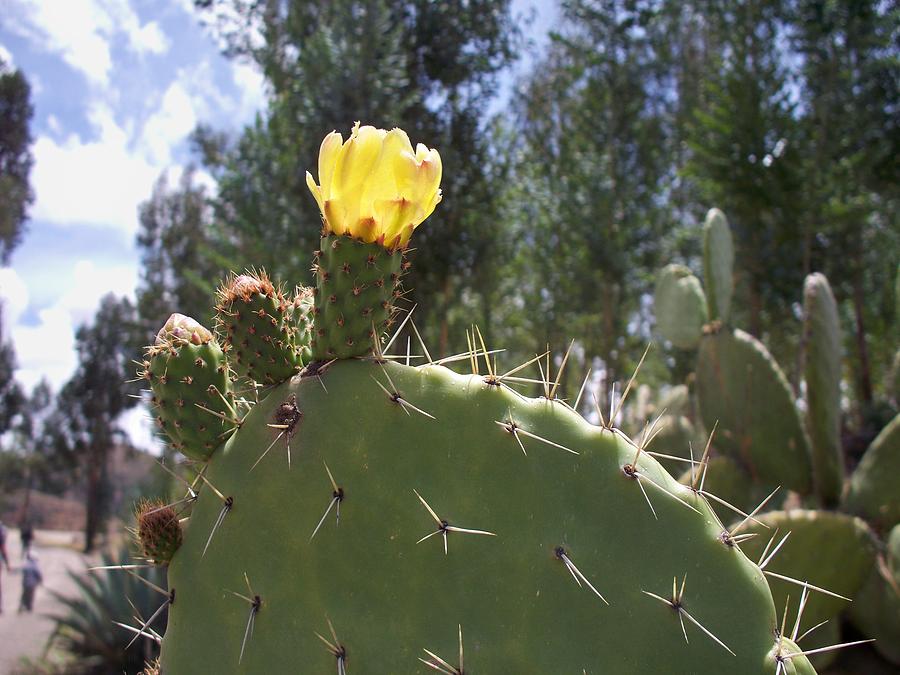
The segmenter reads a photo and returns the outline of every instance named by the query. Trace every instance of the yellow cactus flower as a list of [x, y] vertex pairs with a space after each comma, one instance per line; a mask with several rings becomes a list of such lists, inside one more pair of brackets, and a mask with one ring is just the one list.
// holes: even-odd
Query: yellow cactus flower
[[318, 161], [319, 185], [310, 173], [306, 173], [307, 185], [315, 198], [323, 215], [325, 232], [350, 235], [369, 243], [376, 242], [390, 249], [406, 246], [414, 229], [430, 215], [441, 200], [440, 182], [442, 171], [441, 157], [437, 151], [419, 143], [414, 151], [406, 132], [398, 128], [388, 131], [370, 126], [361, 126], [357, 121], [348, 140], [344, 142], [342, 135], [333, 131], [326, 136], [321, 144]]

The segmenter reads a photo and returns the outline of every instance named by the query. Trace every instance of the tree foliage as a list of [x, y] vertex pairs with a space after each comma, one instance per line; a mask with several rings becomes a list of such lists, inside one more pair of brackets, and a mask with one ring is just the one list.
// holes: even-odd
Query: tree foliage
[[30, 87], [21, 70], [11, 70], [0, 58], [0, 264], [7, 264], [14, 248], [21, 242], [29, 208], [34, 198], [29, 181], [29, 176], [33, 161], [30, 149], [32, 138], [28, 127], [33, 114], [33, 107], [30, 100]]
[[87, 510], [85, 529], [85, 550], [92, 550], [107, 513], [110, 492], [109, 477], [109, 459], [114, 445], [125, 442], [126, 438], [118, 424], [119, 416], [138, 401], [128, 394], [137, 394], [136, 384], [127, 382], [133, 379], [137, 319], [134, 306], [127, 298], [118, 298], [110, 294], [103, 298], [92, 323], [81, 326], [76, 333], [78, 364], [76, 371], [59, 393], [50, 431], [55, 447], [60, 454], [75, 458], [86, 486]]

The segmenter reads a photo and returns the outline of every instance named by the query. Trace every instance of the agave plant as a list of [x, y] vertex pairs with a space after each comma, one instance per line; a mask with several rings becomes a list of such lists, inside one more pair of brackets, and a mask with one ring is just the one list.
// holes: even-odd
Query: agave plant
[[[160, 606], [157, 587], [165, 586], [165, 570], [158, 568], [147, 568], [138, 566], [125, 573], [104, 574], [96, 568], [69, 573], [81, 593], [71, 598], [54, 592], [56, 599], [69, 610], [66, 614], [51, 615], [57, 624], [48, 642], [48, 648], [56, 647], [73, 656], [75, 660], [68, 672], [84, 675], [115, 673], [136, 674], [143, 670], [145, 662], [155, 658], [159, 650], [157, 641], [152, 637], [155, 631], [161, 634], [165, 631], [166, 615], [163, 611], [144, 630], [145, 635], [139, 635], [128, 625], [143, 625]], [[103, 553], [101, 567], [107, 568], [129, 563], [132, 557], [126, 546], [113, 553]]]

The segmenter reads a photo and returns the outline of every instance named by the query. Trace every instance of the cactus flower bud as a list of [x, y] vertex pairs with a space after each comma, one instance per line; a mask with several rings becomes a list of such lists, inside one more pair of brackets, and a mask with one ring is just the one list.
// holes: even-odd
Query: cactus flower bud
[[441, 158], [437, 151], [420, 144], [414, 150], [406, 133], [398, 128], [388, 131], [370, 126], [360, 126], [357, 121], [346, 143], [340, 133], [332, 132], [326, 136], [321, 145], [318, 162], [319, 185], [307, 171], [307, 184], [318, 204], [324, 220], [324, 232], [352, 236], [368, 243], [377, 243], [391, 249], [406, 246], [414, 229], [432, 213], [441, 198], [439, 186], [442, 172]]

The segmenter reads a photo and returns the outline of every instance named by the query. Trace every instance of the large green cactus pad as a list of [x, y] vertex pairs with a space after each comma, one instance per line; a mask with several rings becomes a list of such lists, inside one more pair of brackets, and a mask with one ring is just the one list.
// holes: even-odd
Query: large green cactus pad
[[[862, 587], [875, 561], [875, 542], [872, 532], [861, 519], [835, 512], [804, 510], [770, 512], [759, 517], [759, 523], [750, 523], [744, 530], [759, 536], [742, 544], [747, 554], [757, 560], [762, 554], [766, 544], [777, 530], [776, 544], [786, 533], [791, 535], [766, 568], [766, 571], [795, 579], [852, 599]], [[822, 621], [832, 619], [850, 606], [851, 602], [813, 590], [803, 615], [802, 631]], [[802, 590], [796, 584], [774, 577], [770, 581], [776, 606], [783, 607], [789, 596], [796, 607]]]
[[804, 307], [805, 375], [807, 398], [807, 409], [806, 420], [811, 444], [816, 492], [825, 504], [833, 506], [840, 500], [844, 476], [844, 459], [840, 435], [841, 422], [840, 389], [842, 375], [841, 352], [841, 333], [837, 305], [826, 277], [819, 273], [813, 273], [806, 278], [804, 285]]
[[768, 485], [781, 486], [806, 494], [812, 489], [811, 475], [812, 471], [807, 439], [787, 381], [779, 366], [761, 343], [744, 331], [723, 329], [719, 332], [704, 336], [700, 346], [697, 371], [697, 395], [703, 423], [710, 429], [718, 422], [715, 442], [717, 447], [738, 459], [756, 479]]
[[886, 426], [870, 445], [857, 468], [851, 477], [847, 499], [847, 506], [851, 511], [864, 517], [883, 530], [887, 530], [900, 522], [900, 414]]
[[[373, 674], [434, 672], [418, 659], [432, 660], [426, 649], [457, 667], [459, 626], [463, 637], [466, 673], [774, 674], [776, 666], [776, 614], [765, 577], [736, 547], [723, 542], [721, 526], [703, 499], [673, 479], [645, 453], [630, 473], [636, 449], [619, 434], [590, 425], [559, 401], [528, 400], [479, 376], [459, 376], [436, 364], [417, 368], [366, 361], [340, 361], [310, 377], [298, 378], [275, 389], [248, 414], [239, 432], [215, 453], [205, 475], [222, 495], [204, 487], [187, 526], [183, 543], [169, 567], [169, 583], [177, 592], [162, 650], [162, 672], [328, 673], [343, 664], [348, 672]], [[686, 574], [686, 587], [678, 605], [726, 646], [727, 651], [665, 600]], [[786, 673], [814, 673], [804, 656], [785, 659]], [[273, 449], [252, 469], [267, 446], [282, 432]], [[789, 641], [781, 641], [782, 655], [797, 650]], [[285, 456], [288, 439], [293, 453], [290, 469]], [[471, 528], [492, 534], [461, 532], [452, 528]], [[336, 647], [337, 658], [316, 633]]]
[[875, 638], [874, 648], [888, 661], [900, 666], [900, 524], [893, 528], [888, 538], [886, 549], [878, 558], [878, 564], [872, 569], [866, 582], [854, 600], [850, 613], [851, 621], [866, 635]]

